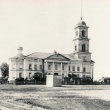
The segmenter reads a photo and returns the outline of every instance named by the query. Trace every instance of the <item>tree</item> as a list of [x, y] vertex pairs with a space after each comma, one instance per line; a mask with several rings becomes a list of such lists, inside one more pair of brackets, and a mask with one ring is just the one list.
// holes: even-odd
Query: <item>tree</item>
[[9, 75], [9, 65], [8, 64], [4, 62], [5, 63], [2, 63], [0, 68], [2, 73], [3, 78], [4, 78]]
[[33, 77], [35, 81], [41, 81], [42, 75], [41, 77], [42, 73], [36, 72], [38, 73], [35, 73]]
[[93, 84], [93, 82], [91, 78], [92, 77], [83, 77], [82, 80], [82, 84], [87, 84], [85, 85], [89, 84]]

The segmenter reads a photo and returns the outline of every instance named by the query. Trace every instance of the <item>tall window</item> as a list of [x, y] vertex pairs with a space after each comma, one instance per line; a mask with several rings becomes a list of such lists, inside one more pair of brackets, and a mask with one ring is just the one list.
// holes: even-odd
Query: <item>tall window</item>
[[77, 71], [80, 71], [80, 67], [77, 67]]
[[84, 72], [86, 72], [86, 68], [84, 66], [83, 71]]
[[75, 71], [75, 66], [74, 67], [73, 65], [72, 70]]
[[35, 63], [34, 68], [36, 71], [37, 69], [37, 65]]
[[66, 69], [65, 68], [64, 64], [63, 66], [62, 64], [62, 70]]
[[22, 63], [19, 64], [19, 69], [22, 69]]
[[82, 51], [85, 52], [85, 44], [82, 44]]
[[51, 65], [48, 65], [48, 70], [51, 70]]
[[32, 69], [32, 64], [29, 64], [29, 69]]
[[40, 65], [40, 70], [42, 70], [42, 65]]
[[55, 70], [58, 70], [58, 66], [59, 65], [55, 64]]
[[77, 50], [77, 46], [75, 46], [75, 50]]
[[69, 67], [69, 72], [70, 70], [70, 65]]
[[29, 80], [31, 77], [31, 73], [29, 73]]
[[23, 77], [22, 76], [22, 73], [19, 73], [19, 78]]
[[82, 33], [82, 37], [85, 37], [85, 31], [83, 29]]

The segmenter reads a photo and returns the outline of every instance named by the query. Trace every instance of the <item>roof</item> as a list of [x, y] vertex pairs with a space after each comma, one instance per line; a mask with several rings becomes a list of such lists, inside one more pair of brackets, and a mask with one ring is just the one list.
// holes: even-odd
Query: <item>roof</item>
[[[30, 54], [26, 56], [25, 56], [21, 54], [19, 54], [15, 56], [10, 58], [11, 59], [23, 58], [22, 59], [28, 58], [39, 59], [45, 59], [51, 56], [52, 55], [56, 54], [54, 53], [47, 53], [39, 52], [35, 52], [31, 54]], [[72, 61], [81, 61], [83, 60], [73, 55], [75, 54], [72, 53], [70, 54], [59, 54], [61, 55], [67, 58], [68, 59], [70, 59]], [[92, 64], [93, 63], [95, 62], [91, 60]], [[60, 53], [56, 53], [58, 54]]]
[[78, 26], [82, 25], [86, 25], [85, 21], [81, 20], [78, 22]]
[[110, 79], [110, 77], [102, 77], [102, 78], [97, 81], [100, 82], [104, 82], [105, 79]]
[[51, 55], [53, 55], [53, 53], [48, 53], [38, 52], [34, 52], [34, 53], [27, 55], [26, 58], [37, 58], [44, 59], [50, 56]]
[[[44, 59], [54, 54], [55, 53], [46, 53], [40, 52], [36, 52], [31, 54], [25, 57], [28, 58], [35, 58], [38, 59], [36, 58]], [[67, 58], [71, 60], [76, 60], [79, 61], [77, 60], [81, 61], [82, 60], [76, 57], [72, 54], [60, 54]]]
[[63, 55], [71, 60], [79, 61], [83, 61], [81, 59], [76, 57], [72, 54], [63, 54]]
[[91, 63], [95, 63], [92, 59], [91, 62]]
[[17, 54], [16, 56], [9, 58], [12, 59], [23, 58], [23, 60], [26, 56], [21, 54]]
[[82, 20], [82, 19], [77, 23], [76, 27], [78, 27], [82, 26], [87, 27], [85, 21]]

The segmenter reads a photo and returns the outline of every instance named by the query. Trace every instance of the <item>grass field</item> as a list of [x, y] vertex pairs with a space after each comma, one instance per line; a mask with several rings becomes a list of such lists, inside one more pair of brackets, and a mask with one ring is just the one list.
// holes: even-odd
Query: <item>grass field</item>
[[108, 85], [74, 85], [58, 87], [50, 88], [43, 85], [0, 85], [0, 110], [110, 110], [110, 86]]

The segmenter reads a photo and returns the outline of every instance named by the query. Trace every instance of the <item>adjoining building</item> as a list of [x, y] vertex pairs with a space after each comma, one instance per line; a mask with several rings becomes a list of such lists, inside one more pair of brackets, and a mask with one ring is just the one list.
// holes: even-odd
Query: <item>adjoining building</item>
[[75, 37], [73, 41], [73, 53], [69, 54], [65, 54], [57, 53], [56, 51], [53, 53], [45, 53], [37, 52], [30, 54], [26, 56], [22, 54], [22, 52], [23, 48], [21, 47], [18, 48], [18, 54], [15, 56], [11, 58], [9, 58], [10, 62], [9, 67], [9, 81], [14, 80], [21, 77], [29, 79], [35, 74], [37, 73], [41, 73], [42, 77], [46, 75], [47, 74], [58, 75], [62, 75], [62, 77], [68, 76], [70, 74], [74, 74], [80, 78], [87, 77], [91, 77], [89, 78], [93, 79], [93, 72], [94, 62], [95, 61], [91, 60], [91, 54], [89, 51], [89, 41], [90, 39], [88, 37], [88, 28], [89, 28], [86, 24], [82, 19], [78, 22], [78, 23], [74, 29], [75, 29]]

